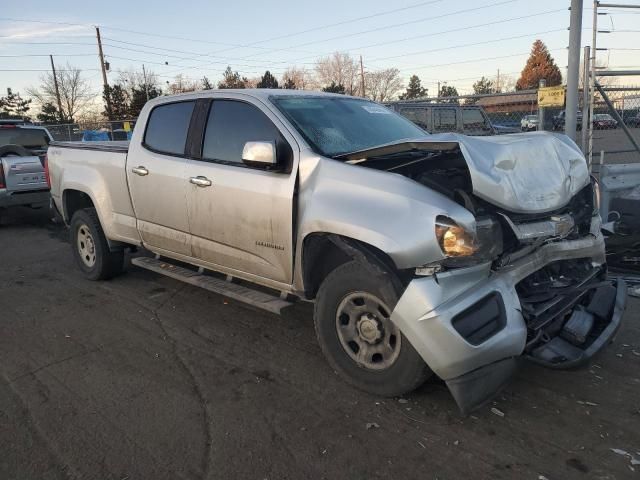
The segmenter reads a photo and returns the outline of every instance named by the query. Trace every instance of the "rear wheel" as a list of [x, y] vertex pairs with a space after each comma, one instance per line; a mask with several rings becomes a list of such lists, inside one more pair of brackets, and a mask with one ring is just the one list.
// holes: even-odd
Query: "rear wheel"
[[391, 320], [391, 314], [399, 298], [390, 274], [384, 274], [371, 269], [354, 260], [338, 267], [326, 277], [319, 290], [315, 305], [314, 320], [319, 344], [332, 367], [346, 380], [358, 388], [373, 394], [385, 396], [398, 396], [413, 390], [420, 385], [431, 375], [431, 371], [416, 351]]
[[76, 262], [86, 277], [91, 280], [102, 280], [111, 278], [123, 271], [124, 251], [110, 251], [107, 241], [94, 208], [88, 208], [76, 211], [71, 219], [70, 241]]

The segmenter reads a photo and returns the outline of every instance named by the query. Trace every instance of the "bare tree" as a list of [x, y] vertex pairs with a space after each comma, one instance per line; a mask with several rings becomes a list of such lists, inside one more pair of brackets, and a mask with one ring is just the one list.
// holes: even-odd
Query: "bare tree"
[[174, 81], [167, 85], [167, 89], [169, 94], [175, 94], [195, 91], [200, 89], [200, 86], [198, 82], [190, 79], [181, 74], [179, 74], [174, 77]]
[[351, 95], [357, 94], [359, 90], [359, 64], [347, 53], [336, 52], [329, 56], [320, 58], [315, 65], [315, 71], [319, 87], [325, 87], [329, 85], [333, 82], [338, 85], [343, 85], [345, 88], [345, 93]]
[[155, 89], [159, 91], [161, 88], [160, 81], [158, 75], [152, 71], [144, 70], [146, 71], [130, 69], [124, 70], [120, 70], [117, 83], [122, 84], [129, 96], [132, 96], [135, 89], [144, 90], [146, 89], [151, 90]]
[[383, 102], [392, 98], [398, 94], [404, 87], [403, 83], [400, 77], [400, 71], [396, 68], [390, 68], [367, 73], [365, 76], [365, 82], [366, 96], [374, 101]]
[[286, 69], [282, 75], [282, 85], [289, 83], [295, 86], [295, 89], [301, 90], [314, 88], [315, 84], [314, 80], [311, 73], [304, 67], [300, 68], [295, 66], [291, 66]]
[[[81, 69], [73, 67], [69, 64], [64, 67], [56, 71], [62, 109], [61, 110], [61, 121], [73, 122], [75, 117], [89, 105], [91, 104], [93, 99], [100, 96], [100, 94], [93, 94], [87, 80], [83, 78]], [[41, 106], [48, 104], [58, 105], [57, 101], [55, 85], [53, 74], [49, 72], [40, 77], [41, 85], [38, 87], [31, 87], [27, 90], [28, 94], [35, 98], [37, 103]]]
[[259, 83], [261, 79], [260, 75], [256, 77], [246, 78], [244, 82], [245, 84], [245, 88], [257, 88], [258, 83]]

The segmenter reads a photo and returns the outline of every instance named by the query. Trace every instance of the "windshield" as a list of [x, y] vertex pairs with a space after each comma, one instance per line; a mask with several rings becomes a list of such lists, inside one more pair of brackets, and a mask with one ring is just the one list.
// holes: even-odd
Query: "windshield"
[[420, 138], [428, 135], [427, 133], [403, 117], [380, 105], [369, 101], [346, 97], [294, 96], [274, 96], [270, 99], [288, 119], [315, 151], [325, 156], [331, 157], [402, 140]]

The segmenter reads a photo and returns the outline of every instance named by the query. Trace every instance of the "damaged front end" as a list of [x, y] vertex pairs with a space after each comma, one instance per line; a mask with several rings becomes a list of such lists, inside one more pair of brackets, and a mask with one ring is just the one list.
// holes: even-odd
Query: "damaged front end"
[[[518, 359], [523, 358], [551, 368], [571, 368], [586, 362], [612, 340], [620, 325], [626, 302], [626, 285], [608, 280], [595, 185], [580, 174], [565, 177], [566, 200], [557, 202], [556, 208], [526, 211], [514, 211], [475, 193], [472, 175], [466, 173], [458, 155], [450, 151], [434, 155], [428, 167], [419, 172], [414, 163], [402, 163], [402, 174], [441, 192], [473, 213], [476, 220], [475, 232], [465, 231], [449, 218], [436, 218], [436, 236], [446, 257], [418, 268], [392, 314], [392, 319], [428, 364], [446, 383], [463, 413], [467, 413], [489, 401], [508, 381], [516, 370]], [[540, 185], [536, 194], [547, 202], [552, 195], [545, 196]], [[579, 184], [567, 185], [578, 178]], [[420, 177], [426, 172], [430, 178]]]

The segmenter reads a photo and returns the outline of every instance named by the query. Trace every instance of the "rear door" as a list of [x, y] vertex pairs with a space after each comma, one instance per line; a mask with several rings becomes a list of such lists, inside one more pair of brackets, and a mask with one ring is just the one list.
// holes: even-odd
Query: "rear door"
[[127, 159], [127, 176], [138, 229], [145, 245], [152, 247], [187, 256], [191, 256], [191, 250], [186, 198], [188, 183], [186, 177], [186, 153], [189, 128], [196, 101], [183, 101], [158, 105], [149, 114], [142, 144], [130, 150]]
[[[190, 160], [187, 167], [187, 177], [199, 184], [189, 183], [187, 195], [193, 256], [209, 264], [231, 271], [237, 271], [284, 283], [291, 283], [293, 271], [293, 206], [298, 148], [292, 136], [268, 109], [254, 98], [216, 98], [211, 103], [206, 114], [200, 158]], [[286, 153], [291, 161], [287, 173], [249, 167], [242, 162], [242, 149], [247, 141], [276, 141], [278, 156]]]

